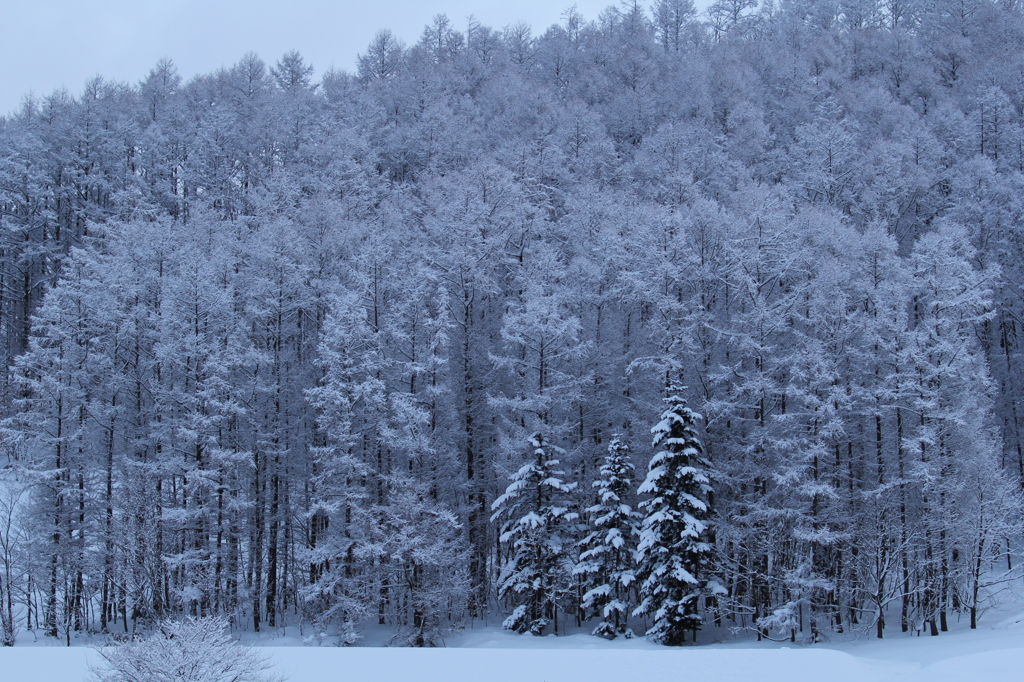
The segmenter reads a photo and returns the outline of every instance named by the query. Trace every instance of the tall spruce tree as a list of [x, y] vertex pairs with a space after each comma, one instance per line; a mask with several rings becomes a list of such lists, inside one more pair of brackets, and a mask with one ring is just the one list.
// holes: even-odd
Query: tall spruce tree
[[526, 463], [513, 475], [505, 493], [494, 501], [492, 521], [505, 516], [499, 540], [508, 550], [507, 559], [502, 567], [498, 588], [500, 598], [518, 602], [513, 612], [502, 624], [507, 629], [540, 635], [552, 621], [557, 635], [557, 602], [563, 577], [568, 574], [565, 565], [572, 542], [567, 526], [579, 516], [571, 510], [565, 496], [575, 489], [577, 484], [562, 482], [563, 471], [556, 469], [560, 462], [548, 453], [562, 453], [561, 448], [547, 444], [539, 432], [526, 439], [532, 451]]
[[638, 493], [652, 496], [638, 504], [647, 513], [641, 525], [637, 554], [641, 582], [639, 590], [642, 601], [633, 614], [651, 614], [655, 622], [646, 634], [656, 642], [672, 646], [684, 644], [687, 632], [692, 632], [694, 640], [702, 621], [698, 608], [699, 595], [706, 586], [711, 546], [708, 541], [711, 487], [710, 465], [696, 431], [696, 421], [701, 417], [686, 406], [686, 401], [678, 395], [681, 387], [673, 386], [665, 401], [668, 406], [657, 425], [653, 427], [653, 447], [660, 448], [651, 460], [647, 476]]
[[616, 436], [610, 443], [600, 471], [600, 478], [592, 484], [598, 491], [598, 503], [587, 509], [592, 531], [580, 542], [581, 554], [573, 573], [581, 577], [586, 591], [583, 596], [582, 605], [585, 610], [602, 618], [591, 634], [611, 639], [621, 634], [631, 637], [632, 633], [627, 624], [635, 578], [634, 563], [634, 548], [641, 515], [626, 503], [634, 483], [635, 468], [629, 458], [629, 447]]

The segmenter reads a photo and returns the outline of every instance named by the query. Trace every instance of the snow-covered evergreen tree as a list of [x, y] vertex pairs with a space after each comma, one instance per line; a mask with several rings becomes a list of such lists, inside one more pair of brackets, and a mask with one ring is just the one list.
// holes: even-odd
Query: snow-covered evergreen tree
[[528, 461], [513, 475], [505, 492], [492, 503], [492, 521], [505, 517], [499, 540], [507, 549], [507, 558], [502, 567], [498, 588], [500, 597], [516, 603], [514, 611], [502, 624], [508, 629], [540, 635], [552, 621], [557, 635], [557, 600], [568, 573], [565, 569], [568, 553], [573, 544], [567, 525], [579, 516], [571, 511], [566, 496], [576, 488], [576, 483], [566, 483], [560, 478], [565, 473], [557, 468], [560, 462], [548, 453], [563, 453], [562, 449], [546, 443], [539, 432], [527, 438], [531, 451]]
[[701, 417], [686, 406], [686, 401], [678, 395], [680, 387], [673, 387], [665, 401], [668, 406], [657, 425], [652, 428], [654, 447], [659, 449], [651, 460], [647, 476], [638, 493], [652, 495], [638, 505], [647, 513], [642, 522], [637, 552], [642, 602], [633, 614], [651, 614], [655, 622], [646, 634], [656, 642], [668, 645], [684, 644], [688, 630], [695, 638], [702, 621], [698, 609], [698, 598], [708, 582], [707, 575], [711, 547], [707, 540], [711, 487], [710, 466], [696, 430], [696, 421]]
[[612, 639], [621, 634], [633, 636], [628, 626], [628, 618], [635, 577], [633, 554], [640, 516], [627, 502], [633, 487], [635, 468], [629, 458], [629, 447], [616, 436], [610, 443], [600, 471], [600, 478], [592, 484], [598, 491], [598, 503], [586, 510], [593, 530], [580, 543], [581, 550], [580, 560], [573, 572], [582, 578], [585, 590], [582, 605], [587, 612], [601, 616], [602, 621], [593, 631], [594, 635]]

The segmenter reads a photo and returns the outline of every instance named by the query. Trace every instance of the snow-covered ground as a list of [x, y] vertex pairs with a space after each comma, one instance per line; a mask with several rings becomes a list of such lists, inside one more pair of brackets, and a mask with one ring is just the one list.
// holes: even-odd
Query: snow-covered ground
[[[1024, 612], [1010, 617], [996, 617], [976, 631], [958, 628], [934, 638], [896, 635], [881, 641], [866, 638], [804, 647], [773, 643], [723, 642], [696, 647], [672, 649], [655, 646], [641, 639], [608, 642], [583, 634], [560, 637], [521, 636], [489, 627], [466, 631], [450, 640], [448, 649], [425, 649], [268, 646], [263, 649], [276, 663], [276, 672], [289, 676], [290, 682], [530, 682], [671, 681], [675, 680], [785, 682], [954, 682], [1017, 682], [1024, 679]], [[4, 682], [75, 682], [87, 679], [89, 665], [98, 658], [90, 648], [29, 645], [0, 650], [0, 679]]]

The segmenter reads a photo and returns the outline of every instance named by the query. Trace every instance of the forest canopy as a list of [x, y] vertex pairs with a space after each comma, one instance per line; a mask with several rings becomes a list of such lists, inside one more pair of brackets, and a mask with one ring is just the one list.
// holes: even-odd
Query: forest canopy
[[53, 92], [0, 119], [0, 340], [6, 372], [0, 385], [0, 623], [6, 645], [24, 627], [69, 641], [85, 631], [127, 632], [170, 617], [222, 615], [238, 628], [260, 631], [302, 624], [349, 644], [367, 620], [394, 627], [396, 644], [431, 645], [451, 626], [492, 615], [523, 632], [590, 622], [604, 637], [644, 630], [673, 645], [711, 624], [812, 641], [849, 628], [939, 632], [960, 612], [974, 623], [1020, 566], [1024, 357], [1024, 15], [1016, 0], [720, 0], [699, 15], [689, 0], [613, 5], [593, 21], [567, 9], [559, 26], [459, 27], [440, 14], [412, 46], [381, 30], [350, 72], [331, 70], [320, 79], [297, 51], [269, 65], [255, 55], [185, 82], [166, 59], [136, 85], [91, 79], [80, 93]]

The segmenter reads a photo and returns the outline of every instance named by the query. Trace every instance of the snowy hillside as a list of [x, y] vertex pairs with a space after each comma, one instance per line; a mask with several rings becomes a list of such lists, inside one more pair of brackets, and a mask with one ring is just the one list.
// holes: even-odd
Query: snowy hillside
[[[391, 643], [431, 648], [474, 621], [569, 641], [491, 636], [531, 651], [482, 655], [468, 634], [461, 652], [282, 651], [287, 665], [364, 669], [355, 679], [424, 668], [447, 678], [449, 665], [476, 679], [634, 678], [682, 668], [764, 679], [764, 670], [812, 678], [907, 673], [905, 667], [867, 663], [895, 647], [920, 665], [951, 654], [949, 629], [993, 626], [992, 606], [1024, 582], [1024, 15], [1020, 0], [717, 0], [700, 13], [690, 0], [613, 1], [595, 18], [569, 8], [556, 26], [491, 28], [438, 13], [411, 45], [382, 30], [350, 71], [317, 72], [298, 50], [240, 61], [187, 79], [165, 58], [135, 85], [94, 78], [82, 90], [31, 97], [0, 124], [0, 644], [89, 642], [99, 633], [145, 634], [197, 614], [221, 619], [244, 637], [311, 631], [332, 642], [373, 621]], [[582, 628], [702, 648], [647, 652], [639, 641], [573, 654]], [[784, 651], [714, 647], [733, 628], [750, 638], [839, 647]], [[27, 653], [27, 666], [83, 664], [83, 652]], [[836, 644], [853, 632], [886, 638], [881, 645]], [[906, 631], [939, 636], [907, 642]]]

